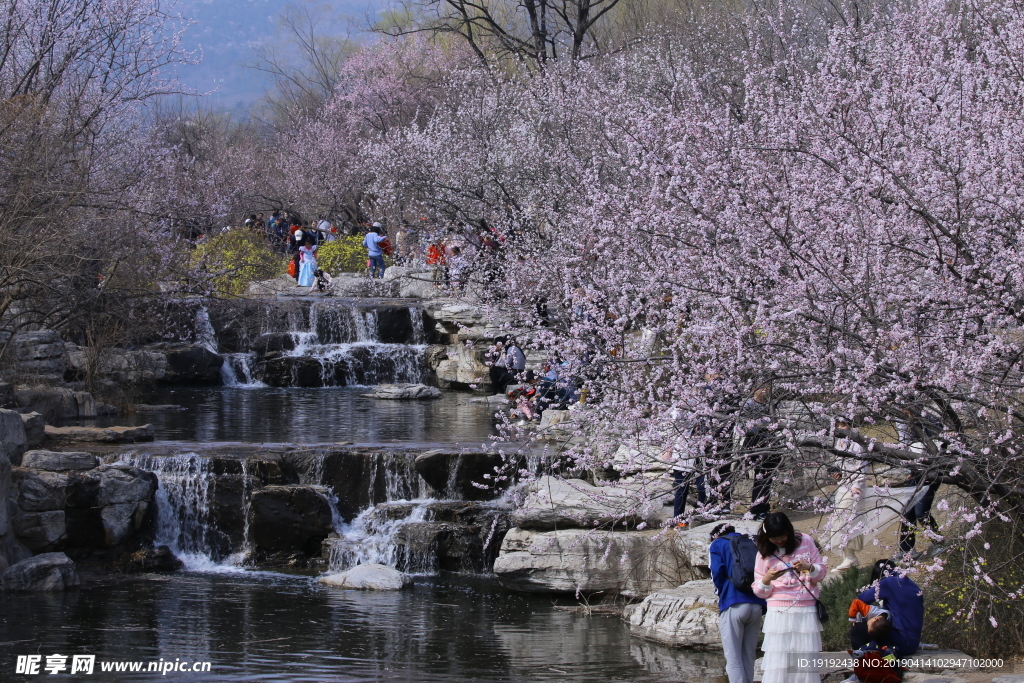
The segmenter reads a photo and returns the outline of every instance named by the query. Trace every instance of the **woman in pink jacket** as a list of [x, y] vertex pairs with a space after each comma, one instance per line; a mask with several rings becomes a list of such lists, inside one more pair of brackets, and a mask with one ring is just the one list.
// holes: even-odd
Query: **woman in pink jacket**
[[786, 515], [778, 512], [767, 515], [756, 539], [759, 552], [755, 565], [753, 591], [756, 596], [766, 599], [768, 608], [763, 627], [765, 636], [762, 648], [764, 652], [762, 683], [820, 683], [820, 675], [814, 666], [800, 665], [799, 659], [814, 659], [821, 650], [821, 625], [817, 617], [816, 600], [820, 592], [818, 584], [826, 576], [826, 565], [810, 535], [797, 533]]

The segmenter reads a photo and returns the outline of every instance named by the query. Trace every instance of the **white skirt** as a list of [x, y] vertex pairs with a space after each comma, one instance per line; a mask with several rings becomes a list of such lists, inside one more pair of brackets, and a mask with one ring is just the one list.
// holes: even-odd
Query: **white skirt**
[[[809, 665], [821, 652], [821, 625], [818, 619], [816, 607], [812, 605], [781, 608], [769, 606], [763, 626], [765, 636], [762, 648], [764, 655], [762, 666], [763, 672], [762, 683], [820, 683], [820, 674], [816, 667]], [[810, 662], [799, 662], [803, 658]]]

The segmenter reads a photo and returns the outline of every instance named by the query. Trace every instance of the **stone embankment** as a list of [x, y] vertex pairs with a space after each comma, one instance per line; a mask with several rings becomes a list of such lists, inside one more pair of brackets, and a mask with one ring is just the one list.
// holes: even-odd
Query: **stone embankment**
[[[76, 572], [64, 566], [73, 559], [110, 564], [124, 554], [137, 552], [151, 539], [152, 517], [157, 480], [153, 474], [125, 464], [104, 463], [94, 454], [78, 451], [27, 450], [33, 445], [24, 427], [33, 421], [9, 410], [0, 410], [0, 572], [4, 572], [4, 590], [38, 590], [77, 586]], [[24, 564], [42, 556], [46, 561]]]

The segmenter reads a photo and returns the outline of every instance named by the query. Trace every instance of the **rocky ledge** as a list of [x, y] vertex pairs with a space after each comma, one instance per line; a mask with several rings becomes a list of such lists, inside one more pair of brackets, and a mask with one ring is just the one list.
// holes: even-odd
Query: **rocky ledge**
[[362, 395], [368, 398], [391, 400], [412, 400], [435, 399], [442, 397], [441, 391], [435, 387], [418, 384], [382, 384], [376, 386], [372, 391]]
[[637, 531], [611, 531], [576, 529], [539, 532], [516, 528], [506, 534], [493, 570], [502, 585], [513, 590], [544, 593], [614, 593], [632, 597], [643, 597], [654, 591], [675, 586], [690, 580], [704, 578], [704, 572], [691, 564], [688, 555], [681, 551], [672, 531], [665, 530]]
[[693, 647], [721, 647], [721, 637], [718, 624], [717, 596], [712, 580], [691, 581], [674, 588], [661, 589], [647, 596], [641, 603], [627, 606], [623, 615], [630, 627], [631, 635], [667, 645]]
[[155, 435], [155, 427], [151, 424], [133, 427], [123, 426], [104, 427], [106, 428], [77, 426], [57, 427], [49, 425], [45, 426], [45, 434], [50, 439], [67, 442], [131, 443], [154, 441]]

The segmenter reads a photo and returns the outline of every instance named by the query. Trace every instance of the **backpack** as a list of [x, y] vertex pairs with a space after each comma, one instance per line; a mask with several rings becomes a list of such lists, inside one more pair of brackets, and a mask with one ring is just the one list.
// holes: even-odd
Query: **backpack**
[[736, 589], [747, 594], [753, 594], [754, 569], [758, 551], [755, 543], [749, 536], [741, 534], [734, 534], [729, 536], [729, 541], [732, 558], [732, 565], [729, 571], [730, 580]]
[[395, 248], [391, 242], [386, 236], [378, 243], [378, 245], [384, 255], [393, 256], [395, 252]]
[[854, 673], [862, 683], [901, 683], [905, 674], [905, 670], [899, 666], [895, 651], [890, 648], [869, 643], [860, 650], [850, 652], [854, 657]]

